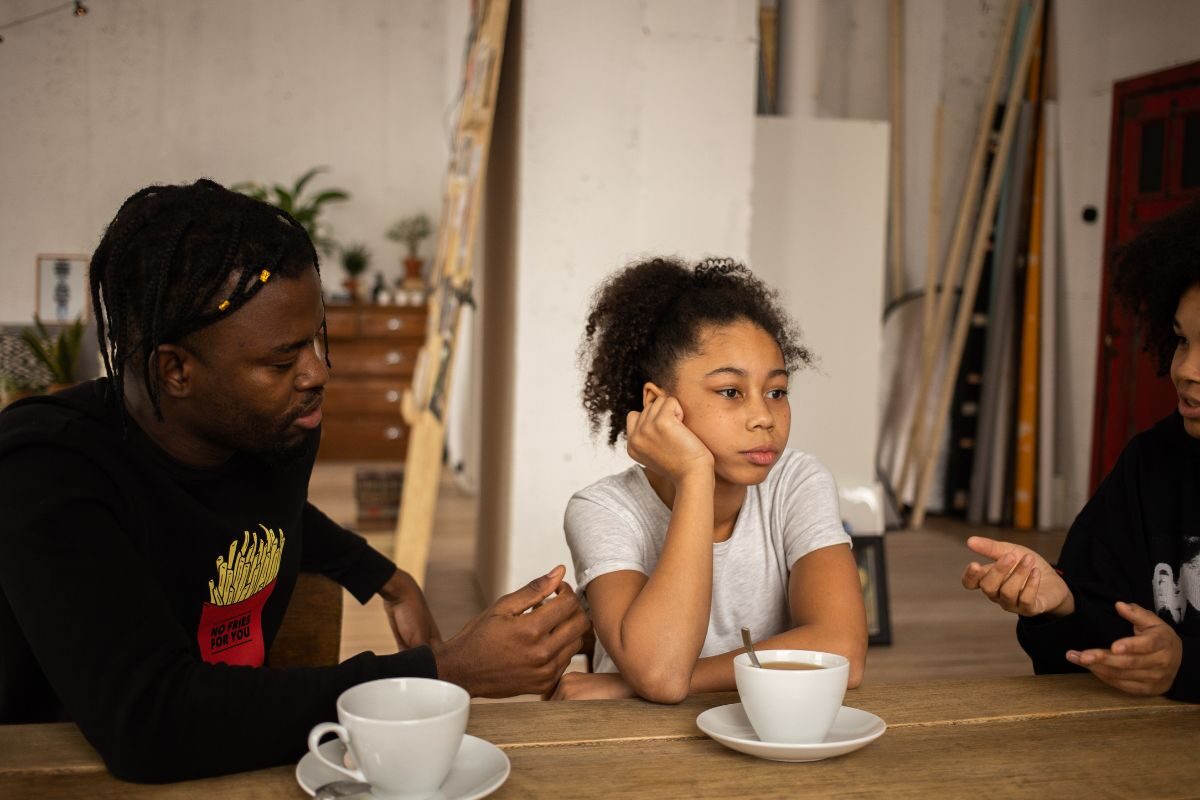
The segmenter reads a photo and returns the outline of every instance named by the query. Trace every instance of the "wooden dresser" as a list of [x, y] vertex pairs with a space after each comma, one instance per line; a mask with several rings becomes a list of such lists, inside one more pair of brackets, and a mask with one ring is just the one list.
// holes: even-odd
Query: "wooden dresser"
[[426, 332], [426, 306], [385, 306], [334, 304], [326, 305], [330, 359], [333, 365], [326, 391], [322, 437], [318, 458], [322, 460], [379, 460], [402, 461], [406, 454], [408, 431], [400, 412], [400, 400], [411, 379], [418, 352]]

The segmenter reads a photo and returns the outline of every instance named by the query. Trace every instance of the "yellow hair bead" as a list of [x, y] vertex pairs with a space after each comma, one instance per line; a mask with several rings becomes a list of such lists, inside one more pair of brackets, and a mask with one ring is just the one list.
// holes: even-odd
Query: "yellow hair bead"
[[222, 301], [218, 307], [218, 311], [225, 311], [231, 304], [227, 298], [226, 300]]
[[261, 271], [259, 278], [261, 282], [266, 283], [272, 273], [268, 270], [265, 269]]

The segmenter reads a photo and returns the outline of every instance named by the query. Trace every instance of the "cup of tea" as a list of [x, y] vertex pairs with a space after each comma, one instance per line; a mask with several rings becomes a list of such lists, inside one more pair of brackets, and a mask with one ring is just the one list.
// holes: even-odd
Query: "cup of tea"
[[798, 744], [822, 742], [832, 725], [842, 704], [847, 686], [850, 660], [842, 656], [825, 652], [801, 650], [755, 650], [762, 668], [754, 666], [745, 652], [734, 658], [735, 681], [746, 715], [759, 738], [764, 742]]
[[[470, 695], [459, 686], [444, 681], [422, 678], [394, 678], [370, 681], [345, 690], [336, 701], [338, 723], [326, 722], [313, 727], [308, 739], [309, 750], [326, 766], [354, 780], [370, 783], [373, 797], [389, 800], [407, 800], [427, 797], [435, 792], [447, 777], [462, 742], [469, 714]], [[333, 732], [346, 747], [357, 769], [351, 769], [326, 757], [318, 748], [322, 736]]]

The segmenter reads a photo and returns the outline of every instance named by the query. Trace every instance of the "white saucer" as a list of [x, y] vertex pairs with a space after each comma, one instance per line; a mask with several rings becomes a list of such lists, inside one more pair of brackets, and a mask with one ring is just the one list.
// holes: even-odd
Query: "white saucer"
[[696, 721], [698, 727], [711, 738], [734, 750], [770, 760], [789, 762], [804, 762], [820, 760], [845, 754], [861, 748], [878, 738], [886, 731], [886, 724], [873, 713], [842, 705], [824, 742], [809, 744], [768, 743], [760, 740], [750, 723], [740, 702], [710, 709], [700, 714]]
[[[466, 734], [448, 776], [438, 792], [430, 796], [430, 800], [476, 800], [492, 793], [504, 783], [510, 773], [510, 762], [504, 752], [488, 741]], [[317, 788], [329, 782], [350, 779], [323, 764], [310, 752], [301, 757], [296, 769], [296, 778], [301, 788], [310, 796], [315, 794]], [[340, 739], [334, 738], [320, 745], [321, 753], [335, 763], [343, 763], [345, 748]]]

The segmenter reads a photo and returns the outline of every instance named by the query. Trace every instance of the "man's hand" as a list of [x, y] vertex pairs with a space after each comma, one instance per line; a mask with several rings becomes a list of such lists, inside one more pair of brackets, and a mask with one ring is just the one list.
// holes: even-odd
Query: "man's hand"
[[581, 700], [624, 699], [636, 697], [636, 693], [619, 673], [593, 673], [571, 672], [562, 676], [550, 700]]
[[591, 627], [572, 588], [562, 580], [566, 568], [559, 566], [521, 589], [499, 599], [448, 641], [433, 646], [440, 678], [461, 685], [474, 696], [505, 697], [520, 694], [546, 694], [554, 688], [573, 655], [580, 650], [583, 634]]
[[967, 542], [968, 547], [977, 553], [995, 561], [985, 566], [972, 561], [962, 575], [962, 585], [969, 590], [980, 589], [987, 598], [1007, 611], [1027, 617], [1037, 616], [1044, 613], [1054, 616], [1066, 616], [1074, 612], [1074, 598], [1068, 586], [1048, 562], [1034, 551], [1023, 546], [972, 535]]
[[403, 650], [422, 645], [440, 643], [442, 639], [420, 587], [408, 573], [398, 569], [380, 590], [388, 620], [399, 649]]
[[1068, 651], [1066, 657], [1068, 661], [1089, 670], [1103, 681], [1123, 691], [1137, 695], [1153, 696], [1165, 693], [1174, 682], [1182, 661], [1182, 641], [1172, 627], [1154, 613], [1135, 604], [1116, 602], [1116, 611], [1133, 625], [1134, 635], [1115, 641], [1109, 649], [1093, 649], [1082, 651]]

